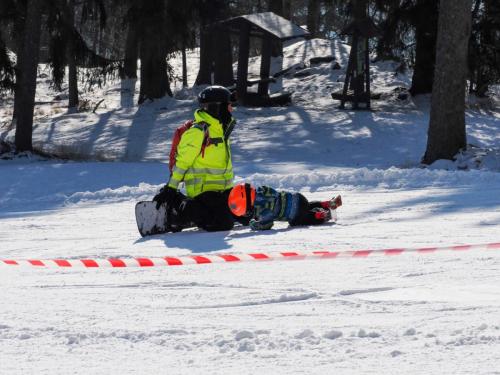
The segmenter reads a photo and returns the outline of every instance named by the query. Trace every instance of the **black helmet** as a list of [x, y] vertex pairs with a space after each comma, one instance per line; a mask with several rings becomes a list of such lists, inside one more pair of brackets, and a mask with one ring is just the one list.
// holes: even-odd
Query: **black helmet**
[[200, 104], [221, 103], [230, 103], [232, 98], [231, 92], [226, 88], [222, 86], [209, 86], [204, 89], [199, 93], [198, 97], [198, 101]]

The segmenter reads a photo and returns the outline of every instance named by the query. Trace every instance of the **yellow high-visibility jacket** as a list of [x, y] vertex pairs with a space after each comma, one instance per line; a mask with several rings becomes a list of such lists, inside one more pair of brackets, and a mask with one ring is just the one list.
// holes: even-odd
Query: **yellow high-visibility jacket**
[[[180, 182], [185, 182], [186, 192], [187, 196], [192, 198], [206, 191], [223, 191], [232, 187], [234, 177], [231, 159], [230, 145], [229, 140], [224, 139], [224, 133], [222, 124], [216, 119], [203, 110], [196, 110], [194, 114], [194, 122], [192, 126], [183, 133], [177, 148], [177, 154], [175, 163], [167, 186], [178, 189]], [[205, 129], [208, 129], [208, 144], [202, 152], [202, 146], [205, 140]]]

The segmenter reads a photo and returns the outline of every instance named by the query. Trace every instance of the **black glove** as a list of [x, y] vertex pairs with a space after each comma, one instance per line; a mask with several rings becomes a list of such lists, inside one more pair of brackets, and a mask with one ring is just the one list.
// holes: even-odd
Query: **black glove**
[[177, 194], [177, 190], [173, 188], [168, 186], [164, 186], [157, 195], [154, 196], [153, 201], [157, 202], [156, 207], [158, 210], [160, 206], [160, 205], [164, 203], [168, 204], [166, 205], [170, 207], [173, 203]]

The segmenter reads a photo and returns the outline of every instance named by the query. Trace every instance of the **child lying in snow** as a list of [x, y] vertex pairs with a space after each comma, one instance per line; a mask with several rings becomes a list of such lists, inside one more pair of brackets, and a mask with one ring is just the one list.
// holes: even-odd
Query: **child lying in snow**
[[316, 225], [324, 223], [328, 221], [332, 218], [330, 210], [334, 210], [342, 205], [342, 201], [340, 195], [328, 201], [315, 201], [309, 202], [302, 194], [283, 191], [279, 192], [272, 188], [265, 186], [261, 186], [254, 188], [251, 184], [246, 183], [234, 186], [228, 197], [228, 204], [230, 209], [234, 215], [239, 216], [251, 217], [250, 224], [251, 229], [256, 230], [265, 230], [270, 229], [273, 225], [275, 220], [282, 221], [287, 221], [291, 226], [308, 225]]

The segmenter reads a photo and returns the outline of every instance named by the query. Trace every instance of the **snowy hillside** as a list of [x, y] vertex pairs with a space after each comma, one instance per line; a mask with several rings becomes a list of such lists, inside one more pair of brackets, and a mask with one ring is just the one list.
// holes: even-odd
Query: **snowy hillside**
[[[233, 159], [237, 179], [301, 192], [311, 199], [326, 199], [341, 193], [345, 204], [338, 211], [338, 223], [290, 229], [284, 222], [265, 232], [254, 232], [240, 226], [229, 232], [209, 233], [195, 230], [140, 239], [133, 215], [135, 201], [151, 198], [168, 178], [166, 161], [173, 129], [190, 117], [196, 107], [195, 92], [176, 89], [176, 97], [136, 107], [138, 82], [113, 83], [84, 96], [91, 110], [67, 115], [64, 94], [51, 91], [43, 67], [39, 78], [34, 139], [36, 149], [59, 155], [60, 160], [34, 156], [0, 161], [0, 373], [13, 374], [186, 374], [497, 374], [500, 361], [500, 251], [493, 250], [343, 259], [232, 263], [136, 269], [75, 269], [10, 266], [1, 260], [48, 259], [96, 259], [287, 251], [319, 251], [429, 247], [500, 242], [500, 111], [471, 104], [466, 114], [468, 143], [475, 146], [454, 163], [443, 161], [424, 169], [418, 163], [425, 149], [430, 98], [398, 98], [402, 86], [408, 88], [410, 75], [394, 75], [395, 65], [387, 62], [373, 64], [373, 90], [382, 94], [371, 112], [339, 111], [329, 93], [341, 87], [349, 48], [341, 43], [315, 39], [286, 46], [283, 59], [273, 62], [273, 72], [292, 67], [272, 88], [294, 91], [292, 107], [262, 109], [237, 107], [235, 114], [239, 122], [233, 134]], [[8, 129], [11, 99], [7, 98], [0, 107], [0, 138], [12, 139], [14, 131]], [[310, 57], [334, 55], [334, 62], [310, 66]], [[189, 54], [190, 84], [197, 71], [197, 56]], [[253, 59], [249, 71], [258, 72], [259, 59]], [[342, 69], [331, 69], [337, 61]]]
[[[400, 89], [410, 87], [409, 75], [395, 75], [396, 64], [383, 62], [372, 65], [373, 91], [382, 94], [382, 100], [373, 101], [374, 112], [338, 111], [338, 102], [331, 100], [330, 93], [342, 88], [349, 50], [347, 46], [337, 41], [315, 39], [293, 43], [285, 48], [283, 61], [276, 59], [273, 64], [273, 72], [296, 67], [272, 86], [272, 90], [282, 89], [293, 92], [293, 106], [281, 108], [238, 108], [235, 113], [239, 124], [233, 136], [233, 147], [238, 166], [245, 165], [247, 160], [263, 161], [266, 165], [276, 159], [288, 163], [313, 162], [314, 166], [372, 167], [416, 167], [425, 149], [426, 135], [429, 118], [429, 99], [425, 98], [398, 100]], [[196, 107], [195, 92], [183, 90], [177, 92], [178, 100], [169, 98], [136, 107], [139, 84], [134, 81], [111, 84], [100, 90], [82, 95], [90, 111], [73, 114], [65, 114], [66, 95], [50, 91], [48, 69], [41, 73], [38, 101], [42, 104], [36, 108], [37, 119], [34, 131], [34, 147], [43, 152], [76, 159], [139, 161], [165, 161], [173, 130], [191, 116]], [[467, 117], [468, 143], [481, 148], [486, 164], [478, 167], [499, 171], [500, 164], [498, 123], [500, 119], [499, 111], [470, 110]], [[198, 63], [196, 51], [188, 56], [189, 82], [194, 82]], [[0, 114], [4, 119], [3, 136], [12, 140], [15, 131], [5, 132], [12, 108], [3, 107]], [[319, 56], [332, 56], [336, 59], [331, 63], [310, 66], [309, 59]], [[250, 72], [257, 73], [261, 62], [258, 57], [251, 59]], [[343, 69], [331, 69], [338, 62]], [[174, 65], [179, 72], [179, 61], [175, 60]], [[104, 101], [92, 112], [102, 98]], [[289, 151], [300, 149], [300, 153]]]

